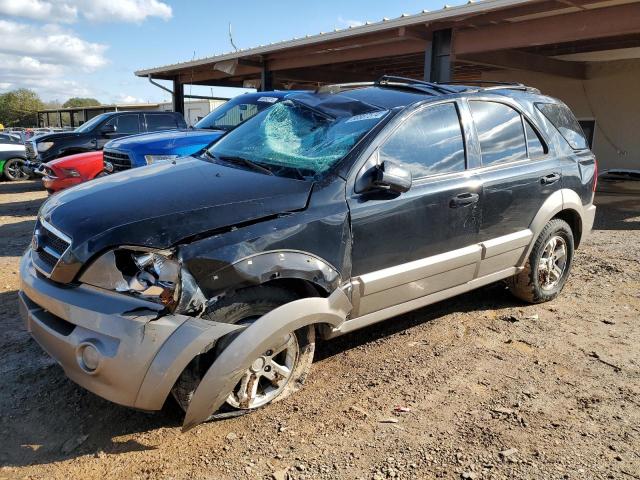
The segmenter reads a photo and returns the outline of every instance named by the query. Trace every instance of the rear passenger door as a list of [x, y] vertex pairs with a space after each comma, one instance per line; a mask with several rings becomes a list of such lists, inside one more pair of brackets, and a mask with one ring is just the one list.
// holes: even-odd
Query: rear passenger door
[[[352, 277], [358, 277], [362, 285], [362, 293], [357, 314], [362, 315], [464, 283], [474, 277], [477, 247], [473, 247], [477, 240], [481, 185], [466, 169], [465, 141], [457, 102], [451, 101], [420, 108], [405, 119], [383, 139], [378, 149], [379, 162], [391, 161], [404, 167], [412, 172], [413, 182], [409, 191], [400, 195], [390, 195], [379, 192], [354, 192], [348, 200], [352, 225]], [[366, 164], [358, 175], [364, 175], [367, 168]]]
[[144, 115], [145, 119], [146, 132], [151, 132], [171, 130], [175, 130], [180, 128], [175, 115], [168, 113], [148, 113]]
[[[550, 154], [547, 142], [531, 118], [521, 113], [515, 105], [494, 100], [483, 100], [469, 99], [468, 103], [477, 136], [481, 154], [481, 164], [480, 169], [483, 188], [483, 202], [479, 237], [481, 241], [488, 241], [527, 230], [544, 201], [554, 192], [561, 188], [561, 170], [556, 158]], [[496, 264], [496, 268], [511, 266]]]

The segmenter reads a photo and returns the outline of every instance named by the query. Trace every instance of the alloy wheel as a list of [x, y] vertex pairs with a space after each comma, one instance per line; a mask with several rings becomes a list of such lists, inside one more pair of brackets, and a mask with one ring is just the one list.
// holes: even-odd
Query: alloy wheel
[[567, 266], [568, 254], [567, 244], [563, 237], [556, 235], [551, 237], [545, 246], [538, 265], [538, 276], [541, 288], [544, 290], [551, 290], [558, 286], [562, 278]]

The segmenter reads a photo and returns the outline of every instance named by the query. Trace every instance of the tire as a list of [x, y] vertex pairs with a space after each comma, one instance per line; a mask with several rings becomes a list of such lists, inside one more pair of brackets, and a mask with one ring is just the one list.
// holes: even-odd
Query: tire
[[[536, 240], [523, 270], [513, 277], [507, 280], [507, 285], [511, 293], [517, 298], [533, 304], [546, 302], [554, 299], [562, 291], [570, 272], [574, 254], [574, 239], [571, 227], [562, 219], [552, 219], [545, 226]], [[556, 261], [562, 259], [561, 247], [564, 247], [565, 259], [561, 269], [556, 262], [555, 266], [561, 271], [560, 275], [554, 268], [548, 268], [550, 257], [547, 253], [553, 249]], [[553, 239], [557, 240], [555, 244], [551, 244]]]
[[13, 158], [8, 160], [7, 160], [4, 166], [4, 175], [7, 180], [11, 181], [26, 180], [30, 176], [23, 172], [22, 167], [24, 163], [24, 160], [17, 158]]
[[[216, 322], [236, 324], [249, 323], [278, 307], [300, 298], [293, 293], [281, 288], [270, 286], [259, 286], [259, 287], [241, 290], [234, 294], [219, 301], [213, 310], [204, 314], [203, 318]], [[305, 381], [312, 363], [315, 349], [315, 330], [314, 325], [297, 330], [292, 333], [291, 341], [297, 345], [297, 354], [287, 381], [275, 398], [257, 406], [244, 405], [240, 402], [230, 402], [231, 395], [215, 417], [237, 415], [250, 412], [274, 402], [282, 400], [301, 388]], [[237, 334], [231, 334], [222, 338], [207, 352], [196, 357], [181, 374], [172, 390], [173, 397], [185, 413], [201, 380], [215, 359]], [[242, 379], [235, 388], [234, 392], [241, 387]]]

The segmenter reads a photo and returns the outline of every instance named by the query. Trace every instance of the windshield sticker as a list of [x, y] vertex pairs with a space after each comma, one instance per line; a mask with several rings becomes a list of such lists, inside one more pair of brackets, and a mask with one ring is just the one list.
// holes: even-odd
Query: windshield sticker
[[277, 102], [278, 98], [276, 97], [261, 97], [256, 101], [260, 102], [273, 103]]
[[359, 121], [375, 119], [379, 119], [387, 113], [387, 110], [384, 110], [380, 111], [372, 112], [364, 114], [356, 115], [348, 119], [345, 123], [355, 122]]

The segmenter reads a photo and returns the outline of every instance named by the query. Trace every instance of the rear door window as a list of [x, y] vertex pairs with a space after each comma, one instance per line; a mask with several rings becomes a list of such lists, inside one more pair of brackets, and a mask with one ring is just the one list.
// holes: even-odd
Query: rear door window
[[151, 132], [156, 131], [177, 129], [178, 125], [175, 116], [170, 114], [146, 114], [145, 117], [146, 117], [147, 131]]
[[140, 133], [139, 116], [138, 114], [124, 114], [116, 117], [116, 134], [133, 134]]
[[411, 116], [396, 130], [392, 134], [380, 149], [381, 160], [390, 160], [404, 166], [411, 171], [415, 179], [432, 175], [465, 171], [465, 148], [457, 108], [454, 103], [445, 103], [428, 107]]
[[585, 149], [589, 148], [587, 140], [583, 131], [580, 125], [571, 111], [566, 105], [559, 103], [536, 103], [536, 108], [543, 113], [556, 128], [573, 149]]
[[489, 101], [470, 101], [469, 104], [480, 144], [483, 166], [487, 166], [527, 159], [527, 150], [521, 114], [508, 105]]

